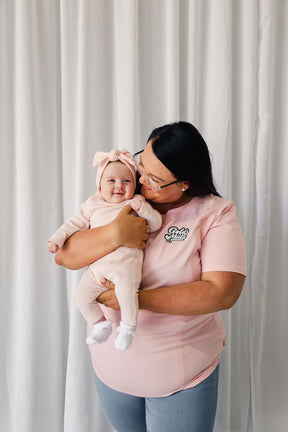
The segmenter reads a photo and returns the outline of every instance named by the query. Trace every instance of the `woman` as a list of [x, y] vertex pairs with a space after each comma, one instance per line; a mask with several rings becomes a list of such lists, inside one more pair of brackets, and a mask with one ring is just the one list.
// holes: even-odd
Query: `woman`
[[[221, 352], [225, 343], [225, 332], [219, 311], [231, 308], [239, 297], [244, 283], [246, 271], [245, 248], [234, 204], [221, 198], [213, 183], [209, 153], [205, 142], [195, 127], [187, 122], [178, 122], [155, 129], [151, 134], [138, 163], [142, 195], [162, 214], [163, 223], [160, 230], [148, 237], [145, 220], [129, 215], [129, 208], [122, 211], [112, 223], [105, 227], [74, 234], [56, 257], [56, 262], [69, 268], [83, 267], [123, 245], [144, 248], [147, 239], [139, 300], [139, 314], [137, 332], [130, 350], [126, 352], [116, 352], [111, 342], [92, 347], [91, 356], [96, 375], [98, 394], [107, 418], [118, 432], [175, 432], [209, 432], [213, 430], [217, 402], [218, 368]], [[108, 307], [105, 311], [106, 317], [118, 322], [119, 306], [113, 288], [107, 280], [107, 291], [96, 300]]]

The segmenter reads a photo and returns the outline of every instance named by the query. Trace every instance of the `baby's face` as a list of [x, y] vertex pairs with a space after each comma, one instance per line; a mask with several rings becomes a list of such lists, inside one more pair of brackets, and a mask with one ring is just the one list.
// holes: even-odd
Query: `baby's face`
[[101, 194], [105, 201], [112, 203], [120, 203], [133, 197], [135, 187], [132, 174], [126, 165], [121, 162], [117, 161], [118, 162], [112, 162], [108, 164], [103, 173], [100, 183], [100, 190]]

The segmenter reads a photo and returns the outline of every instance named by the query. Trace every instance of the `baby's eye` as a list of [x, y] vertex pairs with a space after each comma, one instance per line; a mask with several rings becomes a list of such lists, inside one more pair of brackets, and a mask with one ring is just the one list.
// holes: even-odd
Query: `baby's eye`
[[108, 178], [107, 183], [114, 183], [114, 179], [109, 179]]
[[131, 180], [127, 179], [123, 181], [126, 183], [131, 183]]

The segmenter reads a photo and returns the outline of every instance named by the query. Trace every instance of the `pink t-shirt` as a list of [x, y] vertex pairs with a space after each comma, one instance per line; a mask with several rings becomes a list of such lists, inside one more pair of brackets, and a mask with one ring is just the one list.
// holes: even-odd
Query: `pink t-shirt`
[[[225, 330], [220, 314], [216, 313], [194, 316], [168, 315], [139, 310], [137, 332], [129, 351], [119, 351], [114, 348], [115, 332], [120, 320], [120, 313], [104, 307], [105, 316], [114, 320], [114, 331], [108, 341], [102, 344], [90, 346], [93, 367], [99, 377], [105, 384], [118, 391], [142, 397], [159, 397], [168, 395], [182, 389], [193, 387], [209, 376], [219, 363], [220, 355], [225, 343]], [[217, 271], [231, 271], [246, 275], [246, 260], [244, 240], [237, 218], [235, 205], [231, 202], [211, 195], [203, 198], [193, 198], [187, 205], [168, 211], [163, 217], [163, 223], [160, 230], [151, 234], [145, 251], [141, 289], [151, 289], [199, 280], [202, 272]]]

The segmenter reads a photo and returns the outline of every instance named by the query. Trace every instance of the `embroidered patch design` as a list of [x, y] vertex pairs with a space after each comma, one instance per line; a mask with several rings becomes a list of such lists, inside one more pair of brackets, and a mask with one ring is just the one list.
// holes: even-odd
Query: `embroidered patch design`
[[166, 242], [170, 243], [173, 241], [184, 241], [187, 237], [190, 229], [183, 227], [179, 229], [179, 228], [175, 226], [172, 226], [168, 228], [168, 233], [164, 235]]

